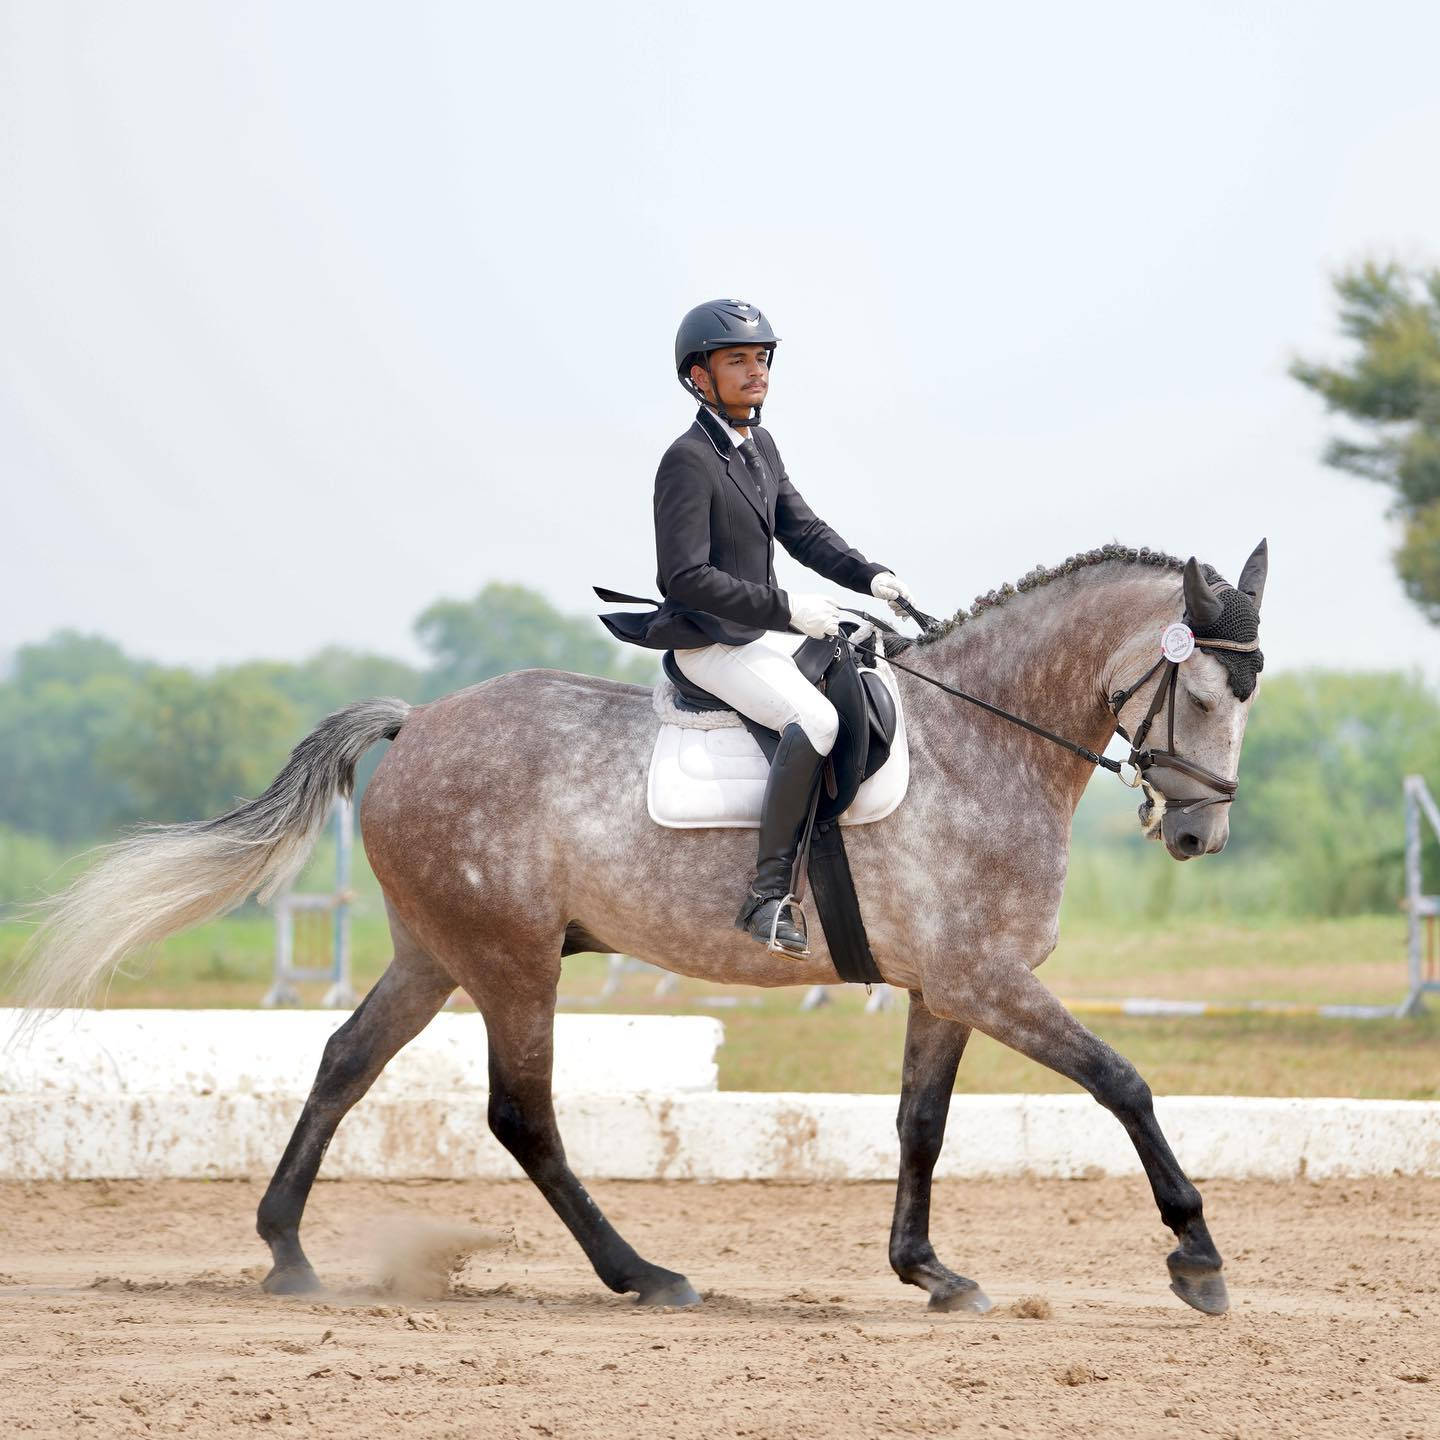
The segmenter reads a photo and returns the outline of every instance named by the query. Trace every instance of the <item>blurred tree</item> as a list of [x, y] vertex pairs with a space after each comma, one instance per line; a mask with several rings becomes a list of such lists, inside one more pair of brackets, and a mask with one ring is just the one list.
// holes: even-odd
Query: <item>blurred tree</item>
[[[254, 661], [208, 675], [134, 659], [109, 639], [66, 630], [18, 650], [0, 687], [0, 825], [67, 846], [95, 839], [136, 820], [164, 821], [212, 816], [267, 787], [293, 745], [325, 715], [359, 699], [388, 694], [418, 702], [516, 667], [553, 666], [647, 682], [655, 675], [650, 657], [625, 657], [590, 618], [561, 615], [540, 596], [521, 587], [496, 584], [469, 602], [441, 601], [424, 612], [416, 627], [436, 660], [430, 672], [387, 657], [332, 646], [301, 662]], [[377, 745], [357, 769], [357, 790], [362, 791], [385, 749]]]
[[[1440, 700], [1416, 674], [1307, 671], [1266, 677], [1248, 727], [1241, 762], [1241, 788], [1235, 806], [1231, 845], [1240, 854], [1275, 856], [1283, 865], [1291, 891], [1284, 908], [1306, 913], [1337, 914], [1366, 910], [1390, 911], [1403, 891], [1402, 775], [1416, 772], [1440, 781]], [[1427, 857], [1427, 879], [1440, 886], [1440, 866], [1432, 846]]]
[[[331, 646], [300, 662], [253, 661], [225, 671], [238, 683], [267, 687], [286, 697], [293, 704], [301, 722], [294, 739], [298, 740], [327, 715], [358, 700], [380, 696], [395, 696], [415, 703], [425, 694], [424, 673], [407, 663], [384, 656]], [[389, 745], [383, 742], [367, 751], [356, 767], [355, 796], [360, 799]]]
[[100, 766], [109, 775], [125, 778], [133, 789], [139, 818], [164, 822], [214, 816], [265, 789], [283, 764], [288, 751], [306, 728], [292, 703], [272, 687], [229, 672], [206, 678], [180, 668], [155, 671], [133, 700], [123, 725], [100, 746]]
[[[143, 683], [137, 676], [103, 672], [81, 680], [36, 679], [50, 672], [43, 665], [27, 672], [24, 686], [16, 680], [0, 686], [0, 824], [65, 843], [84, 842], [132, 817], [135, 797], [127, 777], [104, 769], [98, 759], [101, 746], [117, 732]], [[25, 647], [34, 653], [44, 647]]]
[[435, 698], [510, 670], [535, 667], [564, 669], [644, 684], [652, 683], [657, 672], [654, 657], [624, 655], [592, 617], [562, 615], [541, 595], [523, 586], [492, 582], [470, 601], [440, 600], [425, 610], [415, 622], [415, 633], [434, 659], [425, 681], [425, 699]]
[[1395, 563], [1406, 592], [1434, 624], [1440, 624], [1440, 501], [1432, 501], [1416, 511], [1407, 524], [1403, 541], [1395, 555]]
[[23, 693], [32, 694], [49, 682], [82, 685], [102, 676], [136, 677], [152, 667], [148, 663], [128, 657], [119, 645], [103, 636], [62, 628], [44, 641], [21, 646], [15, 653], [9, 681]]
[[1440, 624], [1440, 269], [1410, 272], [1398, 265], [1368, 263], [1335, 277], [1342, 332], [1360, 347], [1345, 366], [1336, 368], [1298, 359], [1289, 373], [1323, 398], [1329, 411], [1343, 414], [1371, 431], [1368, 443], [1342, 437], [1333, 438], [1325, 451], [1325, 463], [1391, 487], [1395, 496], [1392, 511], [1404, 524], [1404, 538], [1396, 554], [1396, 566], [1407, 593], [1432, 623]]
[[288, 698], [309, 728], [329, 713], [362, 699], [391, 695], [412, 701], [418, 700], [424, 688], [424, 676], [415, 667], [389, 657], [331, 646], [300, 662], [255, 661], [228, 668], [224, 673], [244, 682], [268, 686]]
[[21, 646], [15, 653], [7, 681], [0, 685], [0, 823], [67, 843], [86, 840], [129, 816], [134, 795], [124, 778], [102, 773], [96, 759], [101, 745], [113, 732], [150, 667], [126, 655], [117, 644], [100, 636], [62, 629], [43, 641]]

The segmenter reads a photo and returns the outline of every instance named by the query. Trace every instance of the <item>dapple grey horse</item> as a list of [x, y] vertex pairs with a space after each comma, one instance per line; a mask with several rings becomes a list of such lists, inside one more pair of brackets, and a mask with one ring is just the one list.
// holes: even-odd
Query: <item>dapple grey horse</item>
[[[771, 953], [734, 928], [732, 909], [755, 844], [746, 830], [665, 830], [648, 819], [644, 788], [656, 724], [648, 690], [612, 681], [544, 670], [510, 673], [417, 708], [398, 700], [366, 700], [331, 715], [299, 745], [267, 792], [216, 820], [145, 829], [119, 843], [57, 899], [33, 941], [25, 995], [36, 1011], [82, 1000], [125, 954], [284, 884], [296, 873], [364, 751], [381, 738], [393, 741], [363, 798], [362, 838], [385, 899], [395, 950], [389, 969], [325, 1046], [316, 1081], [257, 1215], [274, 1260], [265, 1288], [294, 1293], [319, 1284], [298, 1239], [303, 1207], [335, 1129], [399, 1049], [423, 1029], [458, 985], [473, 999], [488, 1027], [491, 1127], [571, 1231], [607, 1287], [651, 1304], [693, 1304], [700, 1298], [683, 1275], [647, 1262], [614, 1230], [567, 1164], [551, 1101], [553, 1019], [563, 956], [580, 951], [626, 952], [694, 978], [774, 987], [836, 981], [822, 937], [806, 961]], [[889, 818], [847, 831], [850, 860], [874, 955], [886, 980], [911, 992], [898, 1125], [901, 1158], [889, 1258], [901, 1280], [927, 1290], [931, 1309], [984, 1311], [990, 1305], [978, 1285], [942, 1264], [928, 1239], [931, 1186], [958, 1064], [975, 1028], [1080, 1084], [1127, 1129], [1177, 1247], [1167, 1258], [1172, 1290], [1196, 1309], [1218, 1314], [1229, 1301], [1200, 1200], [1159, 1130], [1149, 1089], [1134, 1067], [1076, 1021], [1032, 973], [1055, 947], [1073, 813], [1093, 770], [1084, 760], [901, 673], [912, 769], [908, 798]], [[1108, 700], [1153, 665], [1165, 624], [1218, 609], [1216, 574], [1156, 552], [1109, 545], [996, 592], [907, 650], [905, 662], [1101, 751], [1117, 728]], [[1222, 777], [1234, 777], [1252, 696], [1238, 697], [1219, 658], [1198, 651], [1183, 665], [1173, 722], [1177, 751]], [[1222, 849], [1229, 831], [1227, 804], [1165, 808], [1162, 791], [1194, 798], [1196, 785], [1167, 770], [1140, 813], [1177, 861]], [[1268, 562], [1263, 541], [1246, 563], [1239, 585], [1258, 609]], [[1122, 704], [1120, 718], [1133, 734], [1149, 688]]]

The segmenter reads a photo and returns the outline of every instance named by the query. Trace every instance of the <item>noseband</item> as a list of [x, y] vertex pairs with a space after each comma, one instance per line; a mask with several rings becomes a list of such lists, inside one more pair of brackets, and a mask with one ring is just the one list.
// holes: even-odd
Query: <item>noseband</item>
[[[1253, 652], [1258, 649], [1258, 640], [1245, 642], [1195, 638], [1187, 621], [1166, 630], [1167, 639], [1174, 630], [1183, 630], [1189, 645], [1175, 659], [1165, 652], [1133, 685], [1112, 695], [1109, 704], [1115, 716], [1117, 732], [1131, 744], [1129, 760], [1136, 778], [1127, 782], [1137, 787], [1152, 769], [1172, 769], [1187, 775], [1216, 791], [1215, 795], [1196, 799], [1181, 807], [1180, 813], [1187, 814], [1209, 805], [1232, 803], [1239, 782], [1220, 775], [1182, 756], [1176, 751], [1174, 734], [1177, 686], [1179, 667], [1194, 649], [1210, 651]], [[1149, 680], [1162, 670], [1146, 713], [1133, 738], [1120, 722], [1120, 711]], [[1152, 724], [1168, 700], [1167, 745], [1164, 749], [1144, 747]]]

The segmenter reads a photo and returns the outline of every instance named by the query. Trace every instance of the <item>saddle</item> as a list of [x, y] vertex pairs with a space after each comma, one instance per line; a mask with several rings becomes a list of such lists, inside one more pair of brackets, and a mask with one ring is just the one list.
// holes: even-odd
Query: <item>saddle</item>
[[[863, 629], [867, 639], [874, 626], [845, 621], [839, 637], [805, 639], [793, 655], [796, 666], [809, 681], [824, 690], [839, 716], [838, 737], [827, 760], [825, 779], [816, 814], [816, 824], [837, 820], [851, 809], [861, 789], [890, 759], [901, 724], [895, 693], [879, 671], [875, 657], [855, 652], [849, 640]], [[663, 653], [662, 670], [673, 688], [675, 709], [694, 714], [733, 713], [730, 706], [687, 678], [675, 661], [673, 651]], [[779, 734], [742, 714], [737, 717], [763, 753], [767, 765], [772, 761], [779, 742]], [[903, 781], [899, 793], [884, 812], [888, 813], [904, 794]], [[878, 814], [853, 818], [881, 818]]]
[[[846, 621], [839, 637], [804, 640], [794, 653], [795, 663], [808, 680], [823, 688], [840, 718], [837, 739], [828, 759], [810, 830], [805, 870], [838, 978], [870, 985], [884, 982], [868, 941], [840, 826], [882, 819], [898, 806], [908, 786], [908, 749], [892, 671], [882, 660], [856, 651], [850, 642], [870, 640], [876, 627]], [[673, 713], [665, 714], [651, 762], [647, 799], [652, 817], [670, 828], [758, 824], [766, 776], [779, 742], [779, 734], [738, 713], [686, 677], [668, 650], [661, 660]], [[698, 723], [685, 726], [686, 714]]]

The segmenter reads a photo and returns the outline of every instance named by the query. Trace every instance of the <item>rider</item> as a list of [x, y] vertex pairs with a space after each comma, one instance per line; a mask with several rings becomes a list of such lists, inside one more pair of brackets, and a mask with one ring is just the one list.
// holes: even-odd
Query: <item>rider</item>
[[673, 652], [677, 667], [695, 684], [781, 736], [764, 793], [756, 869], [737, 917], [737, 928], [792, 955], [808, 954], [804, 935], [788, 914], [792, 868], [823, 764], [837, 737], [838, 719], [832, 704], [798, 669], [792, 656], [804, 639], [838, 634], [840, 611], [824, 594], [787, 592], [778, 587], [773, 567], [774, 542], [834, 584], [891, 602], [911, 599], [911, 591], [884, 566], [869, 562], [814, 513], [790, 481], [770, 433], [758, 426], [777, 338], [759, 308], [736, 300], [717, 300], [693, 308], [682, 319], [675, 341], [675, 366], [681, 385], [701, 403], [695, 423], [670, 446], [660, 462], [653, 493], [659, 582], [664, 602], [653, 614], [602, 616], [619, 639]]

